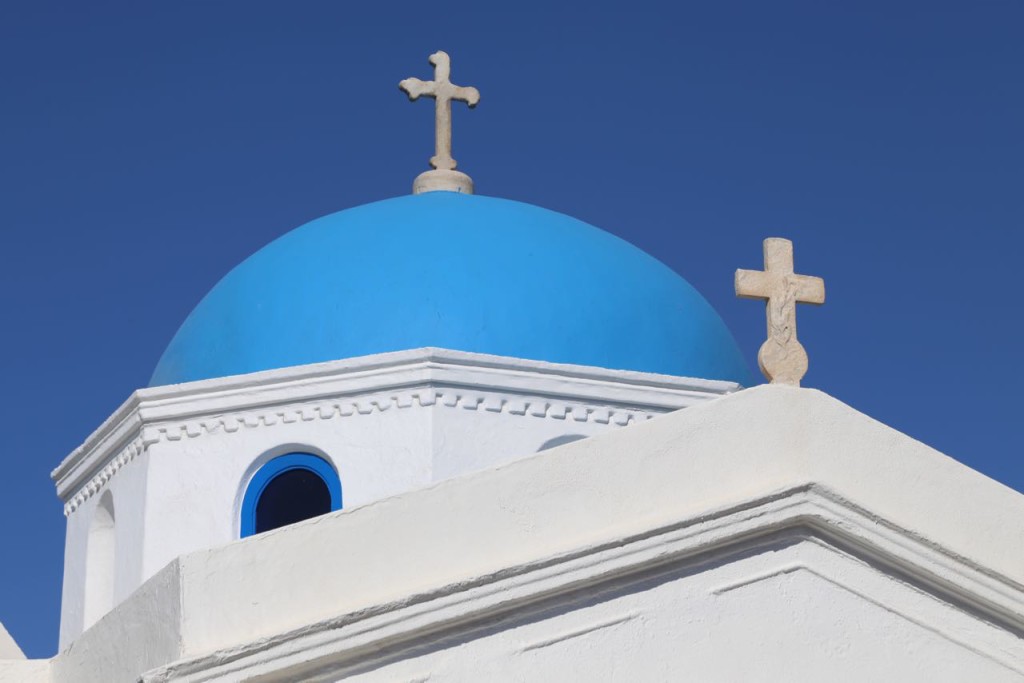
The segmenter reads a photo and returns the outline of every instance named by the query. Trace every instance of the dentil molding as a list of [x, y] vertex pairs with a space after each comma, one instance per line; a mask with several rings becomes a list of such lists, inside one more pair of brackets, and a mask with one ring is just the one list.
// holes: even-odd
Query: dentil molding
[[51, 473], [67, 516], [100, 491], [120, 469], [145, 453], [151, 444], [293, 423], [366, 416], [390, 410], [441, 408], [489, 412], [528, 418], [584, 422], [625, 426], [734, 392], [741, 387], [733, 383], [559, 364], [427, 348], [174, 385], [138, 390]]

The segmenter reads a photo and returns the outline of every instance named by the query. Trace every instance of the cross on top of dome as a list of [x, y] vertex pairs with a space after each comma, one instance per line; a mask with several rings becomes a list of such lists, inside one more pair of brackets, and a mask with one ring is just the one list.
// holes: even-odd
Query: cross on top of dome
[[435, 98], [435, 155], [429, 160], [434, 170], [424, 172], [414, 180], [413, 194], [441, 190], [473, 194], [473, 183], [469, 176], [456, 170], [456, 163], [451, 154], [451, 100], [465, 101], [471, 109], [480, 101], [477, 88], [457, 86], [450, 82], [450, 56], [442, 51], [438, 51], [429, 56], [430, 63], [435, 67], [434, 81], [425, 81], [415, 78], [408, 78], [401, 81], [398, 86], [408, 94], [411, 101], [423, 96]]

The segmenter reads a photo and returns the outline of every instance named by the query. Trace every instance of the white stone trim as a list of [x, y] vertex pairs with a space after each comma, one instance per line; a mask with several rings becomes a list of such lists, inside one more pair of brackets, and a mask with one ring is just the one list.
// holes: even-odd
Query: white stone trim
[[367, 415], [391, 409], [438, 406], [543, 418], [624, 426], [733, 392], [741, 387], [734, 383], [550, 363], [430, 348], [426, 348], [138, 390], [51, 473], [66, 516], [99, 491], [117, 471], [159, 441], [176, 441], [215, 432], [272, 426], [278, 423]]
[[267, 408], [267, 409], [213, 416], [209, 418], [153, 426], [153, 441], [173, 441], [198, 437], [205, 433], [234, 432], [244, 428], [270, 427], [276, 424], [349, 417], [383, 412], [387, 410], [437, 406], [579, 422], [593, 422], [622, 426], [647, 420], [659, 413], [548, 400], [542, 398], [533, 400], [484, 392], [454, 389], [438, 390], [428, 387], [393, 393], [352, 398], [335, 401]]

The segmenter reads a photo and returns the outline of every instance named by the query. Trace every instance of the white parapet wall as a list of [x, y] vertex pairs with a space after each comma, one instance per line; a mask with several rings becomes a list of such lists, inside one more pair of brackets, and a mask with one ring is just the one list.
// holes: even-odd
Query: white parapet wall
[[168, 565], [53, 660], [55, 683], [180, 683], [204, 681], [502, 681], [506, 680], [901, 681], [1016, 683], [1024, 680], [1024, 497], [816, 391], [768, 385], [542, 454], [179, 558]]
[[645, 421], [653, 417], [720, 397], [740, 388], [732, 383], [556, 364], [435, 349], [419, 349], [138, 391], [52, 473], [67, 516], [61, 639], [62, 648], [177, 556], [239, 538], [242, 501], [247, 485], [259, 467], [275, 457], [290, 452], [314, 453], [330, 463], [340, 476], [344, 508], [356, 506], [526, 456], [551, 447]]
[[4, 627], [0, 622], [0, 660], [13, 660], [24, 659], [24, 655], [20, 648]]
[[0, 622], [0, 683], [48, 683], [51, 679], [51, 660], [28, 660], [20, 648]]

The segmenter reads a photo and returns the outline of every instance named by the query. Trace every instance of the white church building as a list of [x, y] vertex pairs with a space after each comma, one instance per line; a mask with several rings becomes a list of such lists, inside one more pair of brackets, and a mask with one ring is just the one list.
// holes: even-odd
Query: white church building
[[435, 98], [438, 150], [409, 195], [340, 211], [286, 233], [230, 271], [193, 310], [163, 353], [148, 387], [139, 389], [52, 472], [67, 520], [59, 654], [48, 660], [27, 660], [0, 626], [0, 683], [159, 683], [317, 681], [432, 683], [496, 681], [921, 681], [940, 683], [1024, 681], [1024, 496], [817, 391], [799, 387], [808, 360], [796, 337], [795, 305], [825, 301], [822, 280], [793, 274], [792, 245], [782, 239], [765, 242], [765, 272], [737, 272], [737, 294], [767, 300], [768, 333], [759, 364], [772, 383], [755, 387], [745, 359], [717, 312], [683, 278], [637, 247], [571, 217], [519, 202], [477, 195], [451, 156], [451, 100], [477, 103], [477, 90], [451, 85], [447, 54], [434, 53], [435, 81], [403, 80], [408, 96]]

